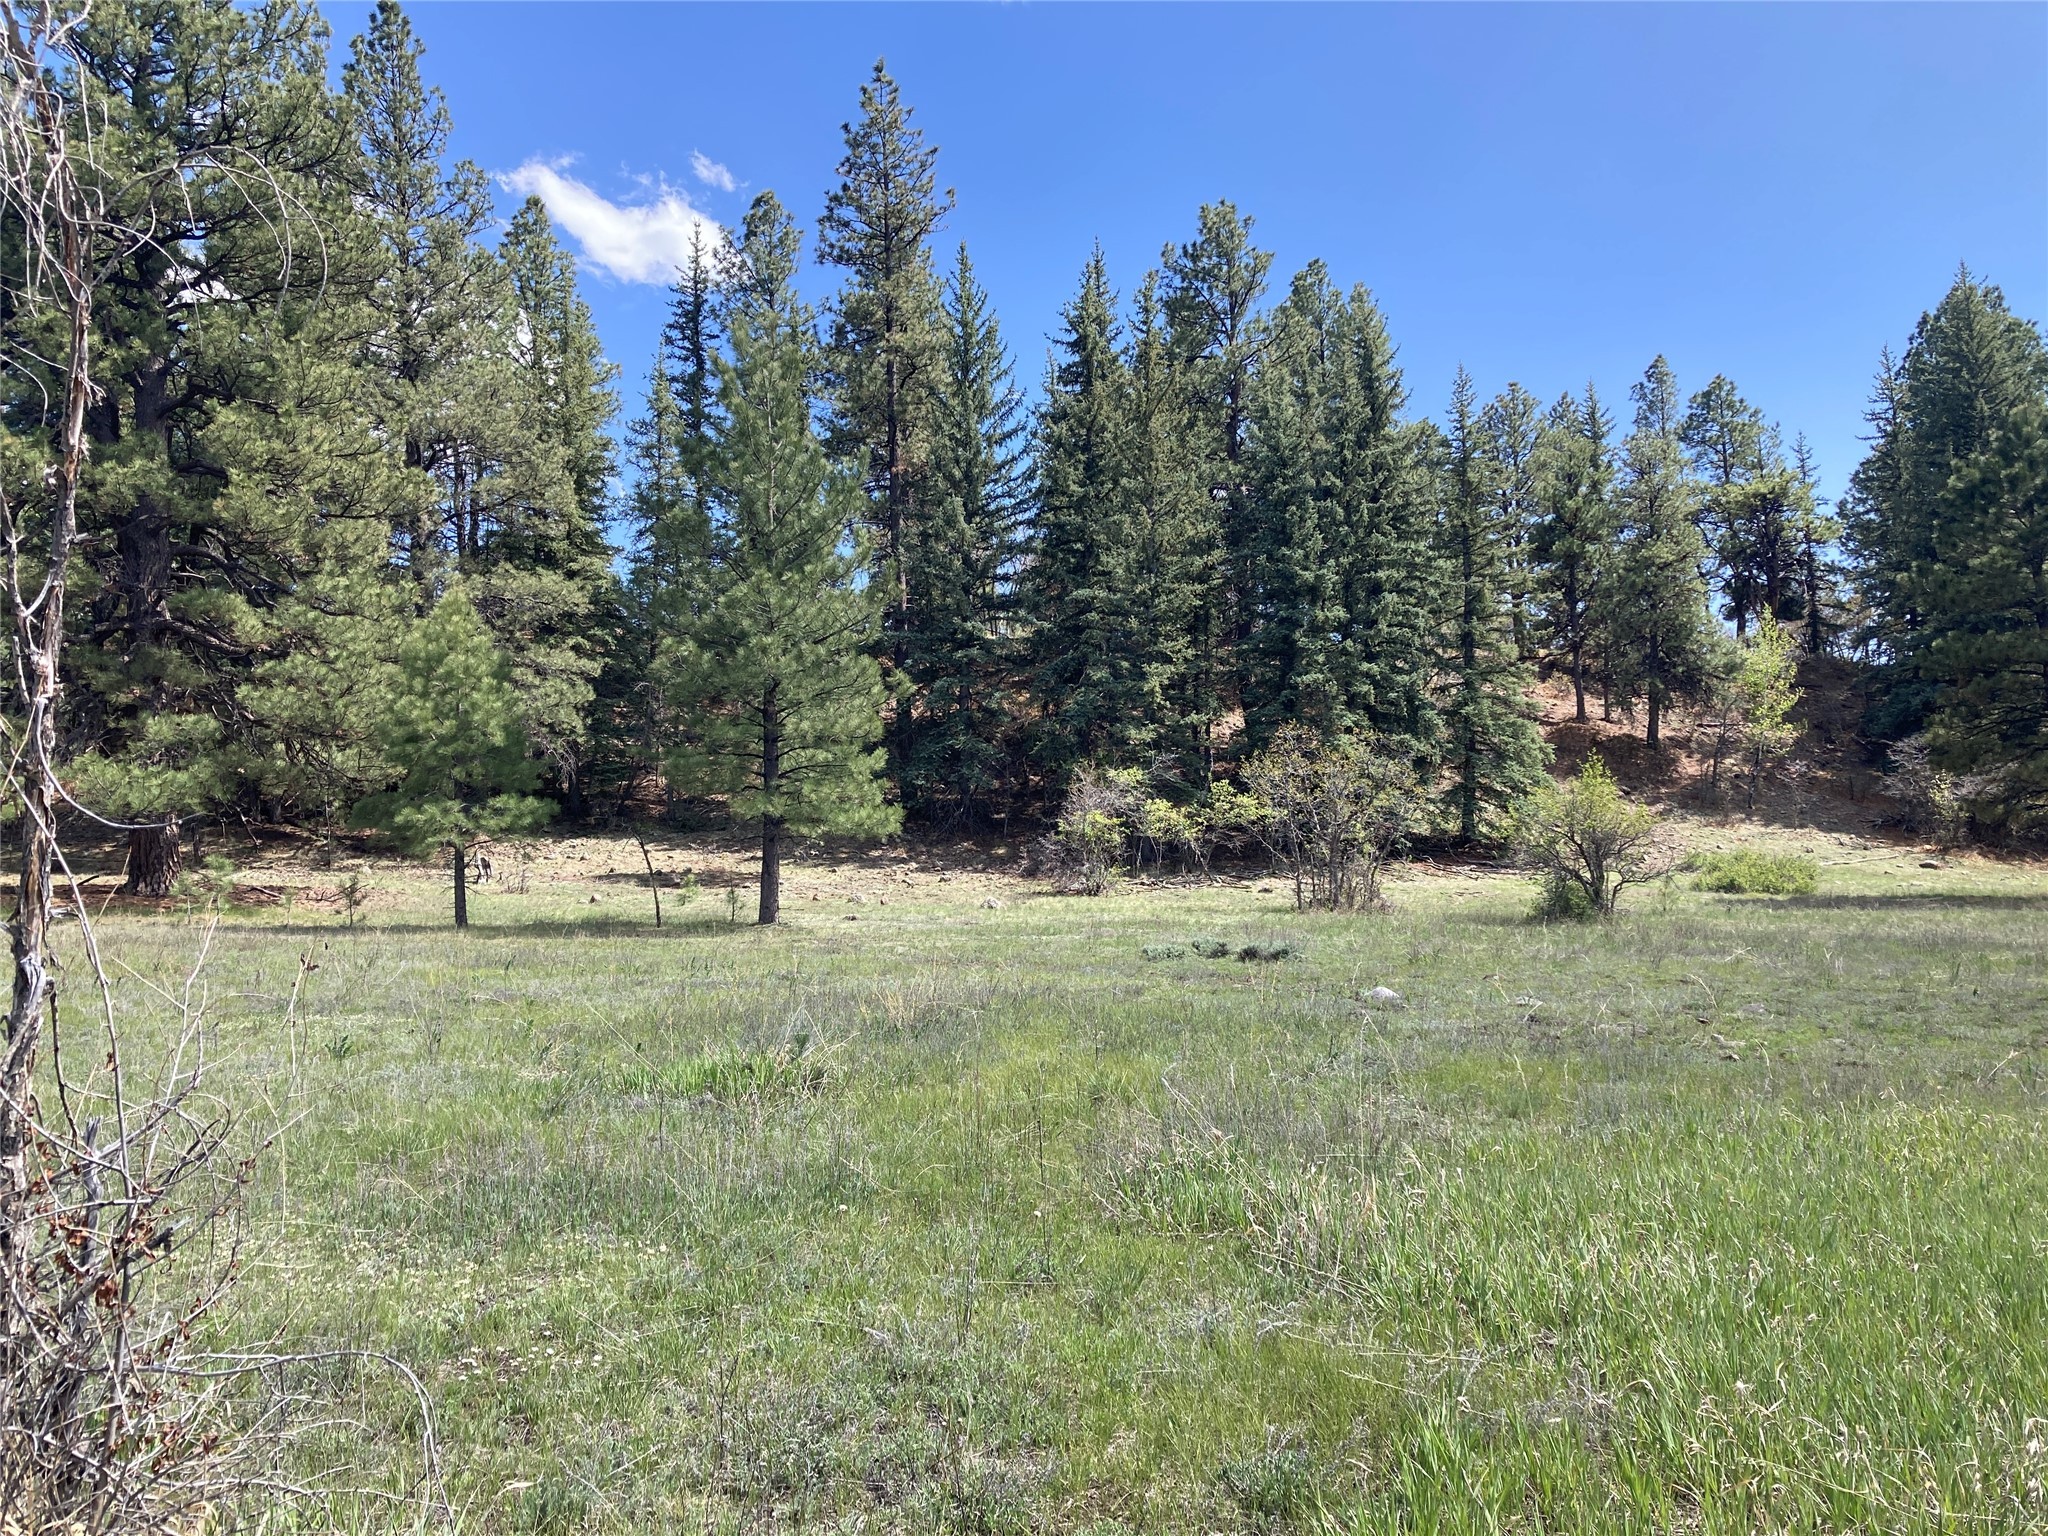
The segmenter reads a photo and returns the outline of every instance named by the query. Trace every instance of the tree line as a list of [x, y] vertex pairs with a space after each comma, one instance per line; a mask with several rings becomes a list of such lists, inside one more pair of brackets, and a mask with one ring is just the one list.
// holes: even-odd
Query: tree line
[[[500, 226], [483, 172], [449, 157], [450, 116], [396, 0], [381, 0], [330, 88], [325, 25], [306, 5], [126, 2], [92, 9], [64, 90], [97, 132], [91, 174], [144, 243], [108, 252], [100, 277], [59, 746], [72, 799], [131, 832], [130, 884], [161, 891], [176, 868], [179, 821], [207, 815], [374, 827], [420, 849], [670, 798], [713, 797], [761, 832], [767, 870], [791, 835], [986, 826], [1041, 815], [1081, 768], [1139, 770], [1163, 797], [1198, 803], [1288, 731], [1334, 742], [1366, 736], [1410, 767], [1441, 833], [1483, 842], [1547, 772], [1530, 689], [1541, 674], [1567, 679], [1579, 718], [1624, 716], [1655, 746], [1673, 709], [1723, 699], [1758, 645], [1846, 657], [1866, 672], [1873, 739], [1916, 738], [2010, 821], [2039, 813], [2048, 784], [2048, 518], [2043, 511], [2048, 352], [1995, 288], [1965, 272], [1878, 375], [1870, 454], [1837, 505], [1820, 497], [1810, 456], [1722, 376], [1688, 392], [1659, 357], [1614, 406], [1589, 387], [1546, 403], [1517, 384], [1486, 400], [1463, 372], [1433, 416], [1415, 408], [1374, 296], [1315, 262], [1283, 282], [1245, 214], [1220, 201], [1121, 292], [1098, 248], [1061, 312], [1041, 388], [1029, 396], [966, 248], [940, 248], [952, 197], [897, 85], [879, 64], [863, 88], [809, 249], [838, 285], [820, 310], [801, 296], [806, 228], [768, 192], [678, 271], [658, 353], [630, 412], [544, 206], [530, 198]], [[40, 314], [9, 306], [1, 468], [26, 527], [44, 478], [66, 348]]]

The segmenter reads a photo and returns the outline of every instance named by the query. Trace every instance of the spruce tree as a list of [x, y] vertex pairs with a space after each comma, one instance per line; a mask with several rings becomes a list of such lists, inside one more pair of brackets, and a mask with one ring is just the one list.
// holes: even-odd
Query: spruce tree
[[1945, 566], [1943, 527], [1958, 508], [1946, 498], [1951, 477], [1986, 451], [2020, 411], [2038, 401], [2048, 381], [2048, 354], [2037, 326], [2010, 313], [2001, 291], [1964, 270], [1935, 308], [1922, 316], [1901, 359], [1885, 356], [1869, 417], [1873, 430], [1872, 449], [1854, 473], [1842, 509], [1858, 586], [1871, 615], [1872, 639], [1887, 662], [1872, 723], [1884, 735], [1909, 735], [1927, 726], [1943, 686], [1942, 672], [1926, 654], [1933, 635], [1958, 616], [1940, 611], [1941, 592], [1957, 590], [1930, 578]]
[[2010, 811], [2036, 817], [2048, 809], [2048, 390], [2041, 397], [2014, 408], [1979, 451], [1957, 468], [1936, 501], [1932, 560], [1912, 570], [1904, 587], [1922, 618], [1920, 668], [1935, 687], [1929, 742], [1939, 762], [1956, 769], [1997, 773], [1996, 797]]
[[831, 381], [832, 426], [827, 444], [836, 455], [861, 462], [870, 503], [866, 520], [877, 536], [880, 576], [888, 595], [889, 654], [899, 695], [891, 740], [892, 765], [900, 774], [912, 751], [918, 705], [905, 672], [922, 581], [913, 559], [916, 523], [921, 514], [918, 486], [929, 444], [931, 386], [940, 356], [939, 288], [933, 269], [929, 242], [952, 205], [952, 193], [939, 191], [935, 178], [936, 148], [926, 145], [882, 60], [861, 90], [859, 118], [843, 127], [844, 153], [820, 223], [819, 261], [846, 270], [847, 281], [832, 308], [830, 339], [825, 358]]
[[1686, 472], [1676, 384], [1663, 357], [1658, 357], [1630, 392], [1636, 404], [1635, 429], [1624, 445], [1622, 472], [1617, 494], [1618, 532], [1605, 582], [1603, 640], [1610, 683], [1618, 697], [1647, 701], [1646, 744], [1659, 745], [1663, 718], [1674, 704], [1697, 695], [1707, 682], [1715, 651], [1703, 568], [1708, 554], [1694, 518], [1697, 489]]
[[1485, 480], [1491, 504], [1491, 515], [1500, 537], [1501, 584], [1508, 600], [1517, 657], [1525, 662], [1534, 656], [1534, 639], [1530, 617], [1529, 539], [1539, 518], [1537, 506], [1543, 411], [1540, 401], [1516, 382], [1484, 407], [1477, 422], [1481, 449], [1488, 465]]
[[701, 609], [689, 615], [663, 663], [686, 733], [669, 758], [675, 780], [699, 792], [726, 794], [735, 817], [758, 824], [761, 842], [760, 923], [778, 922], [782, 852], [789, 833], [879, 834], [894, 830], [901, 813], [883, 800], [880, 783], [882, 678], [870, 650], [886, 591], [861, 580], [866, 548], [850, 536], [862, 509], [858, 478], [832, 464], [813, 429], [818, 352], [812, 313], [794, 293], [799, 238], [773, 194], [763, 193], [751, 207], [726, 271], [722, 321], [730, 351], [716, 363], [718, 414], [704, 453], [703, 478], [713, 517], [712, 565]]
[[906, 800], [952, 820], [982, 816], [1008, 787], [1008, 725], [1018, 700], [1014, 686], [1016, 591], [1029, 510], [1028, 419], [999, 330], [963, 243], [944, 300], [944, 350], [933, 380], [929, 458], [924, 481], [925, 514], [912, 530], [912, 560], [927, 575], [906, 661], [921, 702], [922, 717], [903, 782]]
[[1197, 238], [1165, 253], [1162, 294], [1178, 376], [1187, 399], [1191, 446], [1203, 465], [1209, 493], [1206, 523], [1193, 531], [1187, 574], [1188, 682], [1194, 692], [1182, 712], [1206, 723], [1201, 749], [1205, 774], [1214, 766], [1213, 728], [1235, 691], [1231, 649], [1251, 631], [1250, 595], [1258, 531], [1254, 514], [1251, 452], [1253, 380], [1268, 336], [1258, 306], [1265, 295], [1272, 256], [1251, 243], [1252, 220], [1225, 200], [1199, 209]]
[[1242, 536], [1246, 557], [1240, 600], [1247, 628], [1237, 651], [1247, 744], [1261, 750], [1283, 726], [1300, 723], [1333, 740], [1348, 728], [1337, 649], [1343, 641], [1343, 536], [1334, 501], [1333, 440], [1343, 392], [1342, 300], [1318, 261], [1294, 278], [1287, 298], [1277, 309], [1248, 405], [1251, 424], [1249, 527]]
[[1448, 786], [1446, 798], [1463, 842], [1477, 842], [1495, 819], [1541, 781], [1548, 755], [1527, 696], [1532, 676], [1520, 658], [1516, 610], [1509, 591], [1511, 553], [1527, 526], [1534, 494], [1536, 448], [1533, 401], [1515, 386], [1483, 413], [1476, 412], [1472, 382], [1461, 366], [1455, 378], [1450, 409], [1436, 541], [1450, 596], [1441, 701]]
[[1158, 700], [1142, 599], [1134, 580], [1138, 551], [1131, 482], [1131, 381], [1119, 344], [1114, 299], [1099, 246], [1085, 268], [1078, 294], [1065, 306], [1040, 421], [1037, 449], [1037, 515], [1027, 579], [1032, 690], [1038, 706], [1034, 743], [1037, 762], [1056, 784], [1083, 762], [1136, 765], [1152, 747]]
[[1587, 721], [1586, 691], [1589, 671], [1600, 654], [1599, 624], [1605, 609], [1604, 578], [1609, 573], [1616, 534], [1616, 512], [1612, 502], [1613, 467], [1608, 442], [1612, 423], [1590, 383], [1581, 399], [1563, 395], [1547, 414], [1538, 453], [1537, 516], [1530, 535], [1531, 585], [1537, 614], [1536, 635], [1541, 646], [1572, 678], [1576, 721]]
[[1129, 486], [1135, 582], [1157, 709], [1157, 748], [1172, 761], [1159, 766], [1207, 792], [1216, 729], [1222, 716], [1217, 638], [1219, 562], [1214, 498], [1188, 387], [1188, 369], [1175, 357], [1155, 274], [1148, 275], [1135, 298], [1129, 358]]

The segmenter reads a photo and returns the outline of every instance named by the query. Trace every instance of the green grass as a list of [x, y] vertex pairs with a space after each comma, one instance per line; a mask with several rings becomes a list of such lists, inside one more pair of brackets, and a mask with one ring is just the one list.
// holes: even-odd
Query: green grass
[[[466, 1532], [867, 1531], [2036, 1531], [2048, 1526], [2048, 878], [2025, 868], [1880, 857], [1831, 869], [1826, 895], [1760, 904], [1670, 887], [1637, 895], [1612, 924], [1531, 924], [1529, 883], [1503, 877], [1396, 879], [1389, 913], [1305, 916], [1250, 888], [1131, 890], [1096, 900], [902, 886], [857, 913], [800, 900], [786, 929], [592, 919], [581, 886], [481, 896], [469, 934], [440, 927], [441, 891], [383, 874], [367, 928], [295, 912], [225, 922], [208, 969], [222, 1088], [257, 1130], [291, 1120], [250, 1207], [252, 1261], [231, 1321], [240, 1334], [391, 1351], [431, 1389], [453, 1498]], [[402, 1493], [418, 1474], [417, 1414], [395, 1382], [338, 1366], [331, 1387], [349, 1422], [304, 1447], [355, 1484]], [[160, 984], [182, 975], [202, 928], [176, 919], [107, 919], [107, 949]], [[296, 1053], [279, 1019], [302, 951], [314, 956]], [[334, 1520], [358, 1530], [396, 1519], [372, 1499], [341, 1500]], [[146, 1032], [151, 994], [124, 982], [120, 1003]]]
[[1699, 854], [1688, 860], [1685, 867], [1694, 873], [1694, 889], [1715, 893], [1790, 896], [1813, 895], [1818, 889], [1820, 868], [1817, 860], [1808, 856], [1751, 849]]

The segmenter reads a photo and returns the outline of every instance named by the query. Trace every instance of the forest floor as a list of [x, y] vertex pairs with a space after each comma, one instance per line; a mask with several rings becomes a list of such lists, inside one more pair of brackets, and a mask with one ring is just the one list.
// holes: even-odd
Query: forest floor
[[[1525, 876], [1443, 859], [1399, 866], [1384, 913], [1304, 916], [1271, 877], [1129, 884], [1099, 900], [1050, 895], [999, 842], [808, 855], [791, 869], [781, 929], [750, 925], [752, 860], [735, 839], [649, 839], [667, 890], [657, 931], [641, 847], [629, 836], [548, 838], [498, 855], [464, 934], [448, 927], [447, 872], [276, 841], [236, 851], [238, 903], [141, 911], [92, 896], [132, 1051], [144, 1054], [201, 945], [215, 1085], [252, 1137], [276, 1131], [248, 1204], [249, 1265], [224, 1325], [238, 1338], [385, 1351], [416, 1370], [431, 1398], [448, 1495], [466, 1532], [865, 1531], [2041, 1531], [2048, 1510], [2048, 865], [1932, 852], [1881, 833], [1849, 802], [1820, 828], [1674, 810], [1673, 830], [1695, 849], [1757, 841], [1821, 861], [1818, 895], [1765, 899], [1646, 887], [1606, 925], [1536, 925]], [[342, 1529], [406, 1529], [423, 1443], [413, 1398], [380, 1367], [334, 1364], [326, 1380], [341, 1422], [299, 1446], [305, 1466], [400, 1498], [341, 1500]], [[1198, 939], [1291, 948], [1273, 963], [1201, 958]], [[352, 874], [366, 894], [352, 927], [340, 891]]]

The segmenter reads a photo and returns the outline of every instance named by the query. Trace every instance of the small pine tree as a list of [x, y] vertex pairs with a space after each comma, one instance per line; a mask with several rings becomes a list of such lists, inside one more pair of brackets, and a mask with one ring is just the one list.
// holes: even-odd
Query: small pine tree
[[353, 818], [357, 826], [381, 830], [415, 856], [445, 847], [452, 852], [455, 926], [468, 925], [466, 868], [469, 846], [482, 836], [525, 830], [546, 821], [553, 805], [529, 794], [538, 777], [521, 724], [521, 705], [506, 662], [461, 585], [445, 594], [426, 617], [415, 622], [398, 648], [396, 674], [384, 707], [380, 733], [385, 754], [398, 775], [396, 784], [357, 803]]
[[886, 592], [861, 580], [867, 549], [851, 533], [862, 511], [858, 478], [833, 466], [812, 430], [817, 355], [813, 316], [793, 290], [799, 238], [772, 193], [763, 193], [751, 207], [727, 274], [723, 313], [731, 356], [717, 361], [718, 418], [707, 445], [703, 474], [713, 512], [713, 555], [702, 609], [687, 616], [664, 661], [672, 701], [685, 721], [685, 737], [669, 755], [672, 777], [699, 792], [726, 794], [736, 817], [758, 824], [762, 843], [758, 922], [778, 922], [782, 847], [788, 833], [884, 834], [900, 824], [900, 810], [884, 802], [880, 782], [882, 677], [871, 647]]

